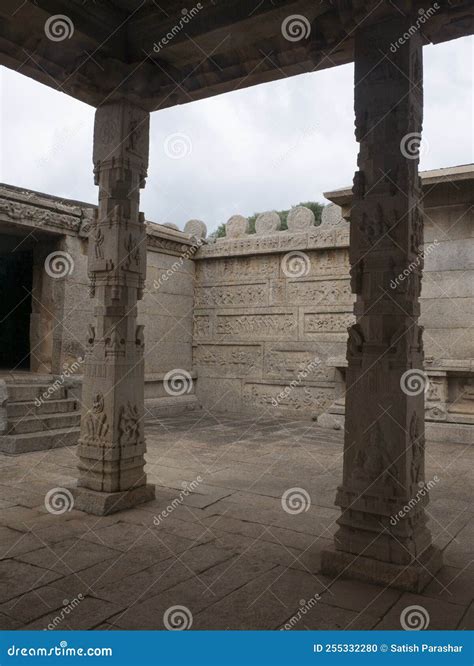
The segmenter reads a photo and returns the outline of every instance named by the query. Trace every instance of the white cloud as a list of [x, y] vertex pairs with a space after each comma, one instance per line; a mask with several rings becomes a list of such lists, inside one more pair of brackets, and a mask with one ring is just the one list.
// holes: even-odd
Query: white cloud
[[[249, 215], [256, 211], [286, 208], [303, 200], [323, 200], [322, 192], [351, 184], [356, 164], [357, 145], [354, 139], [352, 65], [347, 65], [243, 90], [157, 112], [152, 115], [149, 175], [141, 206], [148, 219], [182, 225], [190, 218], [202, 218], [211, 230], [236, 212]], [[98, 194], [93, 182], [91, 157], [94, 109], [10, 70], [1, 69], [2, 181], [70, 198], [94, 202]], [[472, 162], [473, 158], [473, 90], [472, 37], [424, 48], [425, 100], [424, 133], [429, 149], [423, 156], [421, 169]], [[173, 133], [188, 135], [192, 145], [192, 153], [181, 159], [171, 159], [165, 154], [164, 141]]]

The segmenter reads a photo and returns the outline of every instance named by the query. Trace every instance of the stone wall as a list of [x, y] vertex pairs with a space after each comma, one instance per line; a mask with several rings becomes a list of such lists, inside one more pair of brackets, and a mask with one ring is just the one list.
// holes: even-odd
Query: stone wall
[[[236, 412], [245, 411], [319, 417], [318, 422], [329, 425], [342, 425], [344, 412], [344, 389], [347, 328], [354, 320], [352, 313], [354, 299], [349, 286], [348, 238], [351, 191], [347, 188], [325, 195], [335, 203], [324, 208], [322, 225], [314, 228], [309, 215], [302, 229], [292, 225], [288, 231], [279, 231], [278, 222], [266, 215], [255, 234], [249, 234], [244, 218], [236, 215], [228, 222], [228, 236], [200, 249], [197, 255], [193, 350], [199, 400], [205, 408]], [[433, 423], [429, 437], [447, 437], [442, 424], [474, 424], [474, 372], [472, 327], [474, 322], [474, 252], [473, 171], [471, 166], [422, 173], [425, 220], [424, 273], [421, 300], [421, 323], [424, 327], [425, 368], [429, 381], [426, 397], [426, 419]], [[461, 428], [452, 436], [462, 441], [472, 437], [472, 431]], [[400, 289], [409, 284], [409, 275], [400, 277]]]
[[[424, 329], [425, 372], [428, 380], [425, 395], [425, 412], [428, 436], [432, 439], [442, 440], [447, 438], [461, 442], [474, 441], [474, 349], [472, 330], [474, 318], [474, 171], [471, 165], [422, 172], [424, 219], [423, 274], [420, 304], [421, 311], [420, 322]], [[351, 189], [347, 188], [326, 193], [327, 198], [341, 206], [342, 214], [350, 220]], [[329, 407], [330, 415], [341, 421], [344, 410], [342, 403]], [[409, 288], [410, 283], [409, 276], [399, 276], [399, 288]], [[330, 417], [325, 417], [330, 425], [333, 421]]]
[[[308, 209], [298, 209], [290, 216], [287, 231], [278, 230], [278, 221], [268, 225], [269, 214], [256, 221], [256, 235], [246, 235], [246, 223], [238, 219], [239, 229], [235, 229], [235, 217], [227, 224], [228, 236], [200, 249], [196, 256], [196, 279], [193, 347], [199, 400], [206, 409], [267, 412], [289, 415], [317, 416], [334, 402], [340, 382], [333, 360], [345, 354], [347, 327], [353, 321], [352, 302], [347, 266], [348, 224], [341, 217], [335, 205], [325, 210], [321, 227], [314, 226], [314, 218]], [[289, 391], [290, 382], [297, 382]]]
[[[352, 311], [354, 298], [350, 290], [348, 252], [351, 190], [347, 188], [325, 194], [332, 203], [324, 209], [321, 226], [315, 226], [311, 210], [295, 208], [288, 218], [288, 230], [282, 232], [277, 214], [267, 212], [256, 221], [256, 234], [248, 234], [248, 220], [236, 215], [228, 222], [226, 238], [196, 242], [205, 234], [205, 226], [197, 220], [189, 221], [184, 233], [167, 225], [147, 224], [147, 275], [144, 299], [139, 304], [139, 323], [144, 325], [145, 342], [146, 404], [150, 415], [200, 406], [209, 410], [314, 417], [330, 426], [343, 422], [347, 327], [354, 321]], [[426, 396], [426, 419], [438, 426], [454, 423], [467, 425], [474, 423], [474, 370], [472, 332], [474, 320], [474, 227], [473, 194], [474, 172], [471, 166], [422, 173], [425, 219], [424, 274], [421, 301], [421, 322], [424, 327], [425, 367], [430, 381]], [[34, 292], [31, 334], [35, 355], [32, 371], [57, 374], [83, 354], [94, 305], [88, 294], [87, 257], [88, 239], [95, 208], [87, 204], [65, 200], [4, 185], [0, 189], [0, 233], [34, 238]], [[62, 279], [51, 278], [44, 270], [45, 259], [52, 251], [66, 253], [72, 260], [72, 270]], [[167, 392], [163, 380], [169, 375], [185, 378], [182, 390]], [[399, 288], [409, 288], [409, 276], [401, 276]]]
[[[6, 239], [24, 236], [21, 247], [33, 247], [35, 255], [33, 279], [33, 310], [31, 320], [32, 372], [60, 375], [64, 368], [77, 367], [77, 359], [83, 356], [89, 333], [88, 327], [93, 320], [94, 300], [89, 297], [89, 280], [87, 272], [88, 237], [96, 207], [80, 202], [66, 201], [50, 196], [4, 185], [0, 189], [0, 235], [4, 233], [2, 245], [8, 251]], [[189, 391], [181, 395], [167, 392], [162, 381], [169, 371], [179, 369], [193, 379], [192, 346], [194, 272], [193, 257], [200, 241], [171, 227], [147, 223], [147, 274], [144, 297], [138, 306], [139, 324], [145, 325], [145, 395], [148, 414], [167, 413], [197, 406], [193, 382], [189, 381]], [[62, 277], [53, 277], [45, 269], [48, 256], [52, 253], [60, 253], [58, 269]], [[204, 233], [202, 226], [190, 224], [190, 231], [200, 236]], [[79, 379], [83, 366], [79, 366], [76, 371]]]

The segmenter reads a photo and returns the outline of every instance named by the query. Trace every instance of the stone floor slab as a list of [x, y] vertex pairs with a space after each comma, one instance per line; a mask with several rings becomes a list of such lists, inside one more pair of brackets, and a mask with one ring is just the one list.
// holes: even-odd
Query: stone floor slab
[[[194, 413], [147, 423], [148, 473], [156, 488], [156, 500], [106, 517], [88, 515], [76, 509], [54, 516], [44, 508], [45, 494], [76, 474], [75, 448], [35, 452], [14, 458], [0, 455], [0, 465], [4, 472], [0, 489], [0, 539], [6, 559], [0, 562], [0, 618], [5, 628], [40, 628], [60, 611], [64, 601], [83, 595], [82, 603], [63, 619], [58, 628], [164, 629], [163, 614], [174, 605], [187, 605], [193, 617], [193, 628], [279, 629], [295, 616], [291, 629], [329, 629], [400, 628], [400, 614], [410, 604], [425, 607], [430, 617], [430, 628], [473, 628], [471, 569], [473, 558], [473, 517], [469, 471], [473, 462], [472, 449], [427, 441], [426, 478], [439, 474], [441, 480], [432, 489], [428, 515], [436, 542], [444, 550], [445, 565], [421, 594], [409, 595], [376, 585], [320, 576], [320, 553], [331, 545], [340, 511], [334, 506], [335, 488], [340, 483], [342, 463], [342, 433], [293, 419]], [[294, 487], [306, 490], [311, 504], [295, 515], [283, 510], [281, 493]], [[182, 495], [183, 485], [199, 478], [203, 479], [190, 495]]]

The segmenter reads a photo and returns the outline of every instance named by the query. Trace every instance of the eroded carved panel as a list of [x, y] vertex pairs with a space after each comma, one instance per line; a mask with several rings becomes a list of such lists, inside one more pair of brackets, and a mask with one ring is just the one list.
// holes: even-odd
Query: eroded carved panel
[[346, 333], [348, 327], [354, 323], [355, 319], [353, 315], [349, 313], [343, 313], [339, 312], [333, 313], [307, 313], [304, 314], [304, 333], [306, 334], [327, 333]]
[[200, 373], [215, 374], [221, 376], [241, 377], [261, 372], [261, 358], [262, 354], [260, 345], [226, 345], [208, 344], [206, 345], [199, 345], [195, 347], [193, 352], [194, 364], [198, 369]]
[[247, 314], [217, 315], [217, 327], [216, 331], [219, 336], [224, 336], [244, 338], [254, 338], [258, 336], [263, 339], [281, 338], [285, 336], [291, 336], [295, 334], [297, 327], [297, 321], [295, 315], [291, 313], [263, 313], [261, 314]]
[[249, 383], [244, 386], [243, 401], [244, 406], [253, 410], [259, 406], [269, 411], [276, 410], [285, 413], [312, 413], [317, 414], [324, 410], [326, 406], [333, 400], [333, 393], [332, 389], [299, 385], [293, 387], [289, 384], [281, 383], [276, 384], [266, 383]]

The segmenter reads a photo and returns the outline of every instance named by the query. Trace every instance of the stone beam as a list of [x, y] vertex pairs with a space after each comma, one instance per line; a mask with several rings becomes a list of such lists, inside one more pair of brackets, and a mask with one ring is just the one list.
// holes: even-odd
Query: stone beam
[[[474, 11], [471, 0], [440, 0], [432, 7], [427, 21], [417, 11], [428, 12], [419, 0], [400, 0], [389, 2], [353, 0], [274, 0], [256, 5], [252, 0], [231, 0], [225, 3], [202, 3], [183, 14], [183, 6], [176, 2], [160, 3], [160, 7], [137, 0], [125, 10], [124, 4], [112, 0], [106, 3], [84, 3], [80, 0], [27, 0], [19, 6], [17, 1], [5, 0], [0, 10], [0, 63], [95, 106], [122, 98], [151, 111], [282, 78], [347, 63], [353, 61], [353, 35], [358, 25], [378, 25], [411, 9], [413, 23], [406, 28], [418, 31], [426, 41], [441, 41], [472, 33]], [[63, 36], [47, 34], [47, 21], [55, 16], [66, 17]], [[165, 46], [156, 53], [153, 44], [169, 34]], [[297, 16], [294, 36], [285, 21]]]
[[99, 515], [104, 515], [136, 505], [154, 498], [154, 487], [147, 484], [144, 469], [145, 438], [144, 433], [144, 345], [143, 326], [137, 325], [137, 300], [142, 298], [146, 267], [146, 227], [143, 214], [139, 213], [139, 191], [144, 185], [147, 172], [149, 139], [149, 113], [127, 102], [123, 101], [102, 106], [96, 111], [93, 154], [95, 181], [99, 188], [99, 203], [96, 219], [90, 233], [88, 265], [92, 297], [96, 297], [95, 321], [90, 324], [83, 384], [81, 430], [79, 445], [79, 477], [75, 497], [75, 508]]
[[[342, 509], [334, 549], [323, 553], [322, 570], [327, 574], [359, 579], [418, 592], [441, 565], [441, 553], [432, 545], [424, 509], [429, 499], [424, 474], [424, 388], [422, 328], [418, 325], [421, 272], [420, 252], [423, 239], [423, 229], [416, 145], [420, 141], [422, 124], [422, 37], [416, 33], [394, 52], [389, 48], [412, 24], [413, 16], [389, 21], [375, 29], [361, 28], [355, 33], [355, 110], [356, 138], [360, 145], [357, 171], [354, 178], [350, 241], [351, 283], [357, 298], [354, 311], [358, 322], [349, 329], [343, 481], [337, 492], [336, 503]], [[395, 290], [390, 288], [390, 281], [409, 267], [410, 277]]]

